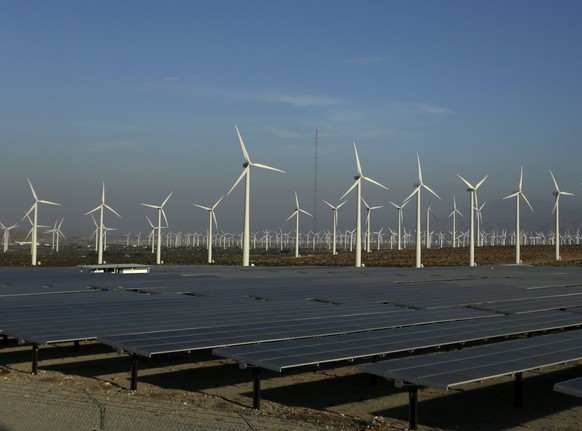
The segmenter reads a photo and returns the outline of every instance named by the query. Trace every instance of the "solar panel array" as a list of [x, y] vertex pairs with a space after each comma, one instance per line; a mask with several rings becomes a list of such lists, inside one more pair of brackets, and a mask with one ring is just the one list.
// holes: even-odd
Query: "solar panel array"
[[556, 383], [554, 386], [554, 390], [561, 393], [578, 397], [582, 397], [582, 378], [572, 379], [567, 381]]
[[126, 352], [146, 356], [175, 352], [235, 346], [215, 352], [249, 364], [279, 370], [291, 367], [379, 355], [401, 351], [578, 325], [582, 316], [577, 312], [549, 311], [582, 305], [582, 269], [545, 268], [517, 267], [401, 269], [371, 268], [289, 268], [155, 267], [149, 275], [86, 274], [74, 268], [19, 270], [0, 268], [0, 296], [4, 310], [0, 315], [0, 329], [4, 334], [37, 344], [94, 339]]
[[219, 356], [233, 359], [241, 363], [280, 372], [286, 369], [334, 361], [359, 359], [449, 345], [543, 331], [582, 326], [582, 315], [558, 311], [519, 315], [501, 316], [484, 319], [480, 319], [414, 326], [329, 337], [322, 339], [309, 339], [216, 349], [212, 352]]
[[399, 382], [403, 382], [446, 390], [454, 386], [512, 374], [582, 359], [582, 329], [566, 332], [492, 344], [460, 350], [362, 365], [361, 369], [365, 372], [387, 378]]

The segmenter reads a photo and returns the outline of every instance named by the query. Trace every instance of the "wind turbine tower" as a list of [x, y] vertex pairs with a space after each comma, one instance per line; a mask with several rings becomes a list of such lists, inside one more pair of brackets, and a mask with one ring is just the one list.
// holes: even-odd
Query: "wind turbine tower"
[[29, 183], [32, 194], [35, 201], [32, 206], [23, 218], [23, 219], [29, 216], [30, 213], [33, 212], [32, 234], [31, 247], [31, 251], [32, 259], [31, 264], [36, 267], [37, 263], [37, 239], [38, 217], [38, 204], [41, 203], [52, 205], [60, 206], [60, 204], [44, 200], [39, 200], [37, 195], [30, 180], [28, 178], [28, 183]]
[[242, 249], [243, 247], [243, 259], [242, 266], [249, 266], [250, 246], [250, 179], [251, 167], [261, 168], [278, 172], [285, 173], [284, 171], [263, 164], [251, 162], [249, 155], [245, 146], [241, 135], [237, 126], [235, 126], [245, 161], [243, 165], [243, 171], [227, 194], [228, 196], [245, 177], [245, 192], [244, 211], [243, 234]]

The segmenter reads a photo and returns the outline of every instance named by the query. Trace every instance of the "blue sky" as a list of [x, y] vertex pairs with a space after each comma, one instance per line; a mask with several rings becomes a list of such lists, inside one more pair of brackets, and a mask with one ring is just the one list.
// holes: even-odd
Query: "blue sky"
[[[356, 172], [353, 142], [357, 142], [364, 173], [389, 187], [389, 192], [366, 184], [363, 195], [371, 206], [403, 201], [417, 179], [416, 152], [420, 154], [425, 181], [443, 198], [432, 205], [440, 224], [448, 225], [453, 193], [462, 212], [468, 215], [468, 195], [456, 173], [475, 183], [489, 173], [478, 198], [485, 202], [484, 223], [492, 229], [513, 215], [514, 204], [499, 200], [516, 189], [521, 164], [524, 168], [524, 190], [536, 213], [524, 216], [524, 230], [552, 223], [552, 182], [548, 170], [552, 169], [562, 189], [577, 194], [561, 200], [561, 211], [572, 229], [578, 228], [582, 217], [582, 91], [581, 78], [582, 4], [578, 1], [293, 1], [57, 1], [0, 1], [0, 139], [2, 151], [0, 175], [0, 221], [8, 225], [19, 221], [32, 203], [26, 177], [32, 180], [40, 198], [61, 202], [62, 208], [42, 207], [39, 220], [47, 225], [64, 216], [63, 232], [73, 235], [92, 232], [92, 222], [82, 215], [99, 204], [102, 180], [106, 183], [107, 201], [123, 218], [108, 217], [105, 223], [124, 232], [147, 231], [146, 217], [156, 215], [139, 202], [158, 204], [174, 190], [166, 210], [172, 231], [205, 231], [208, 215], [191, 204], [211, 205], [230, 188], [242, 170], [243, 160], [234, 125], [239, 127], [253, 161], [284, 169], [286, 175], [254, 169], [252, 177], [252, 231], [295, 227], [285, 220], [294, 209], [294, 191], [307, 211], [314, 212], [314, 134], [318, 129], [318, 229], [330, 228], [331, 216], [320, 199], [335, 203], [352, 182]], [[243, 189], [239, 186], [217, 209], [220, 230], [241, 231]], [[388, 207], [373, 214], [375, 226], [395, 226], [395, 211]], [[340, 213], [340, 227], [354, 228], [354, 194]], [[413, 225], [412, 204], [405, 215], [405, 224]], [[304, 219], [305, 231], [313, 227], [313, 221]]]

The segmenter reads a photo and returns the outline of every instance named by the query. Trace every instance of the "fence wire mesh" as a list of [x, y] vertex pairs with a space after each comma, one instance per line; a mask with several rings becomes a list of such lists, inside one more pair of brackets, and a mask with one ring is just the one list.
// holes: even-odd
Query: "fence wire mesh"
[[128, 431], [133, 430], [147, 431], [168, 430], [202, 430], [206, 431], [239, 430], [316, 430], [322, 428], [305, 424], [283, 422], [278, 419], [251, 415], [247, 417], [241, 413], [212, 411], [197, 407], [187, 406], [169, 402], [152, 402], [122, 394], [106, 395], [89, 393], [84, 391], [42, 386], [42, 382], [14, 381], [4, 379], [0, 381], [0, 431], [16, 431], [41, 430], [45, 431], [76, 430]]

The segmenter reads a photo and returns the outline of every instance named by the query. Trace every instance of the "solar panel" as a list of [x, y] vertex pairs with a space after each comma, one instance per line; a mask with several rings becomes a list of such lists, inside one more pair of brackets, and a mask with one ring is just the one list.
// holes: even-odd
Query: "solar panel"
[[492, 344], [461, 350], [362, 365], [361, 370], [368, 373], [384, 377], [399, 382], [403, 382], [446, 390], [454, 386], [516, 373], [582, 359], [582, 330], [574, 330], [566, 332]]
[[578, 397], [582, 397], [582, 378], [577, 378], [570, 380], [566, 381], [557, 383], [554, 386], [554, 390], [561, 393]]
[[259, 344], [245, 346], [214, 349], [213, 353], [219, 356], [233, 359], [241, 363], [281, 372], [286, 369], [335, 361], [349, 360], [443, 346], [499, 337], [578, 326], [582, 325], [582, 317], [571, 313], [554, 311], [521, 315], [503, 316], [480, 319], [390, 329], [302, 340]]

